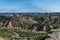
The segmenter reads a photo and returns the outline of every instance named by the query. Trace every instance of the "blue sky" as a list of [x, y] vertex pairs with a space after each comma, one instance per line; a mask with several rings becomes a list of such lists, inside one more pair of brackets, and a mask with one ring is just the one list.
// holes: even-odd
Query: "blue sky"
[[60, 12], [60, 0], [0, 0], [0, 12]]

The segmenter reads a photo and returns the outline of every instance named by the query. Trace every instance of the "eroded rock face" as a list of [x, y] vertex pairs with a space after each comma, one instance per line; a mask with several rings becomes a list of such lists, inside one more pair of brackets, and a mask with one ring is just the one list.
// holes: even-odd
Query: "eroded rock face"
[[46, 31], [47, 29], [47, 28], [44, 24], [43, 31]]
[[13, 28], [13, 24], [10, 22], [4, 22], [6, 23], [0, 22], [0, 27], [3, 27], [4, 26], [8, 28], [8, 29], [12, 29]]
[[11, 22], [9, 22], [7, 26], [9, 28], [7, 29], [12, 29], [13, 27]]
[[4, 26], [3, 25], [2, 21], [1, 23], [0, 21], [0, 27]]

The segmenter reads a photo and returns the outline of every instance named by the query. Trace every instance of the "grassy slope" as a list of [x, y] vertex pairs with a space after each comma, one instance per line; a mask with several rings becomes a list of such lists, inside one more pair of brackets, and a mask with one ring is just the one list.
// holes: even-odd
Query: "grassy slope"
[[34, 39], [32, 40], [39, 40], [45, 36], [46, 36], [46, 33], [37, 33], [29, 31], [23, 31], [25, 30], [21, 31], [23, 30], [17, 30], [19, 29], [15, 30], [4, 29], [0, 29], [0, 38], [2, 38], [6, 40], [26, 40], [24, 39], [29, 40], [30, 38], [30, 40]]

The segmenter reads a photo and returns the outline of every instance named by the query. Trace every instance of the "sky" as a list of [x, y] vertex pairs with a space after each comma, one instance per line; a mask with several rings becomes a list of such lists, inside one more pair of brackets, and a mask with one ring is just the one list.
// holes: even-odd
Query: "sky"
[[0, 12], [60, 12], [60, 0], [0, 0]]

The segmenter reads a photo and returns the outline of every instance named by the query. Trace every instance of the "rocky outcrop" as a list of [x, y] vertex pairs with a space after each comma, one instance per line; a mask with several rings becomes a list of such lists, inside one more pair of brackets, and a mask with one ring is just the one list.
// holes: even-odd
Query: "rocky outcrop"
[[0, 21], [0, 27], [4, 26], [3, 25], [2, 21], [1, 23]]
[[12, 23], [10, 21], [7, 26], [9, 28], [7, 29], [12, 29], [13, 27]]

